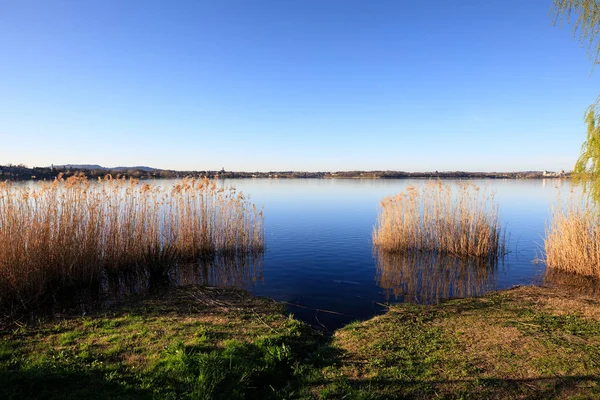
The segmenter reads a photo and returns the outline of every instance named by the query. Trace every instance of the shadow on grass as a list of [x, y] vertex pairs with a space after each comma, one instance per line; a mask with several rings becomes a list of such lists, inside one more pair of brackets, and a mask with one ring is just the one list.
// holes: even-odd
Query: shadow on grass
[[[600, 376], [590, 375], [579, 375], [559, 377], [545, 377], [525, 379], [507, 379], [495, 378], [455, 380], [418, 380], [384, 379], [379, 378], [370, 380], [362, 379], [355, 380], [341, 379], [328, 384], [326, 388], [321, 391], [320, 398], [327, 399], [347, 398], [358, 399], [419, 399], [442, 398], [481, 399], [538, 399], [561, 398], [567, 397], [575, 399], [600, 398]], [[582, 389], [586, 391], [582, 396]]]
[[[269, 399], [294, 398], [307, 387], [307, 377], [317, 376], [320, 370], [338, 359], [327, 337], [304, 324], [282, 314], [282, 305], [239, 291], [205, 287], [188, 287], [175, 289], [131, 302], [99, 315], [86, 317], [83, 322], [79, 317], [68, 318], [62, 323], [0, 332], [0, 374], [0, 399], [35, 398], [45, 399], [120, 398]], [[117, 353], [96, 343], [120, 343]], [[135, 356], [147, 361], [136, 365]], [[138, 343], [131, 337], [142, 337]], [[133, 362], [123, 362], [133, 356]]]
[[226, 343], [224, 347], [206, 346], [187, 346], [180, 342], [174, 343], [161, 353], [159, 361], [148, 370], [136, 374], [117, 364], [108, 365], [110, 360], [85, 365], [60, 361], [60, 357], [55, 360], [45, 360], [43, 367], [31, 366], [16, 362], [12, 365], [6, 364], [0, 370], [0, 399], [129, 399], [164, 398], [223, 399], [273, 399], [294, 398], [307, 387], [306, 381], [308, 377], [318, 375], [320, 370], [336, 361], [338, 356], [325, 337], [303, 324], [294, 322], [284, 333], [263, 337], [250, 344], [232, 340]]
[[324, 337], [306, 326], [298, 324], [297, 328], [292, 328], [285, 334], [262, 338], [252, 343], [229, 342], [223, 349], [216, 349], [208, 352], [199, 351], [193, 347], [186, 347], [180, 344], [168, 349], [167, 354], [152, 372], [151, 386], [159, 389], [159, 397], [178, 397], [183, 394], [192, 398], [215, 399], [272, 399], [295, 398], [306, 386], [306, 380], [309, 376], [318, 374], [321, 369], [330, 365], [338, 359], [335, 349], [330, 346]]
[[61, 368], [54, 365], [47, 367], [33, 367], [25, 369], [4, 370], [0, 371], [0, 398], [8, 400], [17, 399], [147, 399], [153, 395], [150, 391], [132, 387], [124, 382], [107, 380], [101, 372], [84, 372], [69, 368]]

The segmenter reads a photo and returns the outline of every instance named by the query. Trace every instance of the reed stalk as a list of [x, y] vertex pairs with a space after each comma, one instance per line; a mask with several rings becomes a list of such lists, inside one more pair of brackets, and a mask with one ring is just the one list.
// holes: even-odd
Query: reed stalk
[[500, 225], [498, 214], [498, 207], [494, 202], [493, 195], [488, 194], [472, 184], [458, 184], [455, 190], [448, 184], [437, 181], [418, 187], [410, 186], [403, 192], [395, 196], [385, 198], [381, 203], [381, 209], [373, 234], [373, 243], [379, 250], [387, 252], [403, 252], [420, 251], [440, 253], [463, 257], [476, 257], [497, 258], [505, 253], [505, 237]]
[[205, 179], [185, 179], [168, 188], [133, 180], [106, 178], [93, 183], [81, 175], [64, 179], [60, 177], [51, 183], [40, 183], [26, 186], [0, 182], [0, 305], [6, 307], [27, 306], [56, 290], [66, 287], [86, 287], [98, 284], [105, 275], [126, 270], [164, 271], [178, 261], [193, 260], [201, 256], [220, 254], [236, 255], [261, 252], [264, 246], [263, 213], [233, 188], [218, 188], [215, 182]]
[[597, 205], [594, 200], [588, 197], [580, 199], [572, 195], [564, 204], [559, 203], [553, 210], [551, 223], [546, 229], [546, 236], [544, 242], [544, 247], [547, 267], [555, 270], [593, 277], [600, 278], [600, 216]]

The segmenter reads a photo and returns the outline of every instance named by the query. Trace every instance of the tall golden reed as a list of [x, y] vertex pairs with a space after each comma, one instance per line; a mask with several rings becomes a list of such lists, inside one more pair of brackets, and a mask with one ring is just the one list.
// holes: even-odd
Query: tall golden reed
[[107, 274], [124, 270], [160, 268], [177, 261], [190, 260], [209, 254], [236, 254], [260, 252], [264, 247], [263, 213], [233, 188], [222, 189], [207, 179], [185, 179], [168, 188], [133, 180], [115, 179], [109, 176], [98, 182], [89, 182], [85, 176], [76, 176], [65, 180], [60, 177], [53, 182], [28, 186], [0, 183], [0, 306], [27, 305], [54, 290], [70, 286], [84, 286], [96, 283]]
[[559, 203], [552, 211], [552, 219], [550, 226], [546, 228], [546, 236], [544, 242], [546, 264], [549, 268], [566, 272], [600, 278], [600, 215], [598, 211], [598, 205], [589, 197], [581, 199], [573, 196], [563, 204]]
[[457, 185], [455, 190], [448, 184], [437, 181], [418, 187], [409, 186], [405, 191], [395, 196], [385, 198], [381, 203], [381, 209], [373, 234], [373, 243], [380, 250], [388, 252], [402, 252], [419, 251], [434, 252], [469, 257], [497, 257], [505, 253], [505, 242], [498, 215], [498, 207], [493, 200], [493, 195], [489, 195], [482, 191], [475, 185], [466, 183]]

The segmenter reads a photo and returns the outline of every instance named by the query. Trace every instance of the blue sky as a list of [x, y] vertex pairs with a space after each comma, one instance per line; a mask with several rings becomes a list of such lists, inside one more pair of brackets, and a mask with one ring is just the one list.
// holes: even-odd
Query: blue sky
[[600, 72], [594, 72], [585, 48], [573, 39], [570, 26], [555, 27], [550, 16], [551, 0], [430, 1], [370, 0], [187, 1], [119, 0], [54, 1], [0, 0], [0, 165], [9, 163], [36, 166], [69, 163], [95, 163], [108, 166], [141, 165], [175, 169], [280, 170], [366, 170], [385, 169], [415, 171], [446, 170], [495, 171], [572, 169], [585, 135], [583, 113], [600, 93]]

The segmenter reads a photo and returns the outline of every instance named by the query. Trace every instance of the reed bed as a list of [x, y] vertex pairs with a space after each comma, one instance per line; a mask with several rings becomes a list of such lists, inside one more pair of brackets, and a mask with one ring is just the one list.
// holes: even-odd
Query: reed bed
[[377, 265], [377, 284], [386, 291], [388, 297], [392, 295], [406, 302], [412, 302], [430, 304], [437, 303], [442, 300], [454, 297], [479, 296], [493, 288], [496, 280], [498, 267], [498, 260], [489, 260], [475, 257], [467, 258], [435, 253], [415, 252], [394, 253], [379, 251], [376, 253]]
[[407, 252], [416, 251], [433, 252], [465, 257], [476, 257], [497, 258], [505, 253], [505, 236], [501, 228], [498, 215], [498, 207], [494, 202], [493, 195], [489, 194], [472, 184], [459, 184], [454, 191], [451, 185], [437, 181], [418, 187], [409, 186], [405, 191], [395, 196], [385, 198], [381, 203], [381, 209], [373, 234], [373, 243], [380, 250], [388, 252]]
[[126, 271], [140, 271], [161, 274], [178, 262], [216, 254], [232, 256], [251, 253], [260, 253], [264, 248], [263, 213], [233, 188], [218, 188], [215, 182], [205, 179], [184, 179], [167, 188], [134, 180], [114, 179], [109, 176], [96, 182], [89, 182], [85, 176], [79, 175], [65, 180], [60, 177], [51, 183], [43, 183], [28, 186], [0, 183], [0, 304], [4, 307], [27, 306], [64, 288], [75, 287], [94, 287], [107, 277]]
[[544, 247], [547, 267], [553, 269], [576, 274], [600, 278], [600, 216], [597, 203], [588, 197], [580, 199], [572, 195], [564, 204], [559, 203], [552, 211], [552, 219], [550, 226], [546, 228], [546, 236], [544, 242]]

